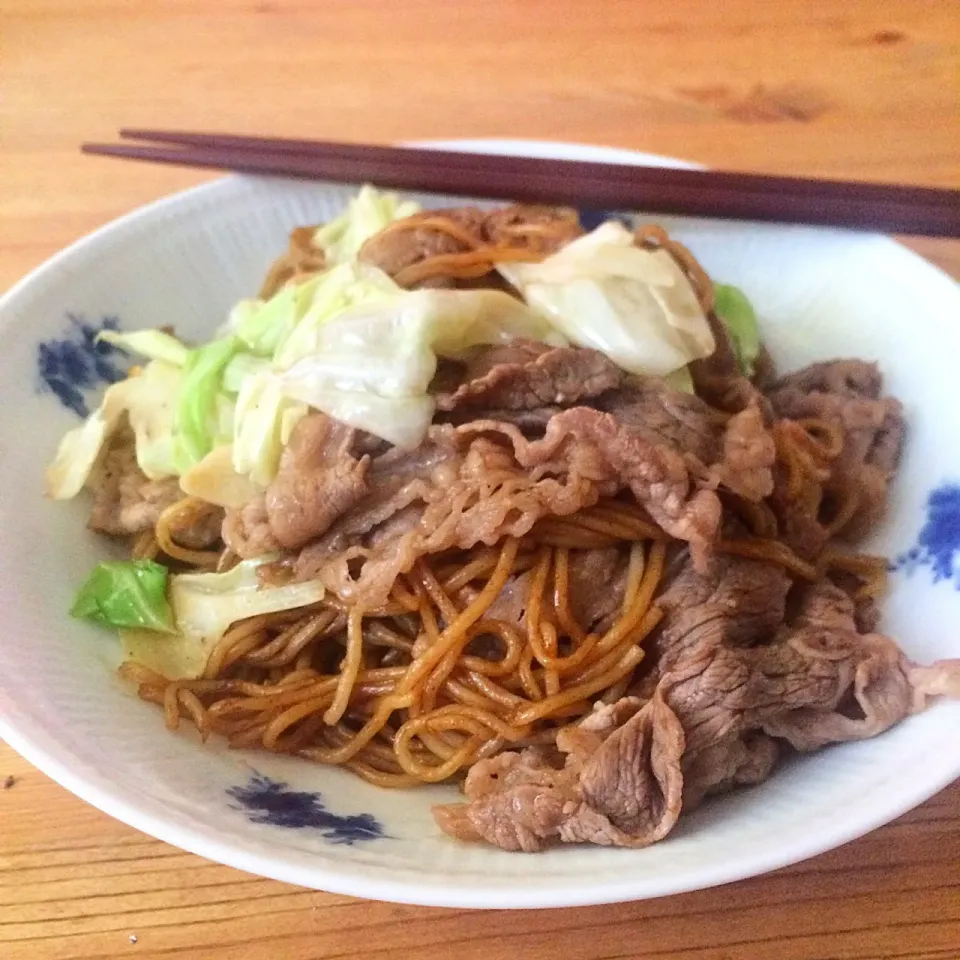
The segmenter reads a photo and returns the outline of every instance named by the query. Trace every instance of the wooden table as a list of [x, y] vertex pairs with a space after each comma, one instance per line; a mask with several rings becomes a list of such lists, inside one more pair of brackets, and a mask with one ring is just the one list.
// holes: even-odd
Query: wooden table
[[[199, 173], [81, 158], [79, 140], [109, 138], [120, 125], [198, 128], [387, 141], [400, 138], [507, 136], [589, 141], [671, 154], [726, 168], [960, 185], [960, 4], [946, 0], [863, 0], [855, 5], [814, 0], [675, 0], [662, 4], [608, 0], [406, 0], [0, 0], [0, 288], [7, 285], [71, 240], [136, 205], [204, 179]], [[960, 955], [960, 786], [956, 785], [900, 820], [845, 848], [764, 878], [659, 901], [564, 911], [485, 914], [369, 903], [289, 887], [209, 863], [137, 833], [80, 802], [0, 744], [0, 782], [12, 775], [13, 787], [0, 790], [0, 958], [6, 960], [137, 957], [141, 960], [298, 960], [363, 957], [399, 960], [494, 958], [662, 958], [666, 960], [870, 960], [956, 960]], [[910, 244], [960, 277], [960, 243], [924, 241]]]

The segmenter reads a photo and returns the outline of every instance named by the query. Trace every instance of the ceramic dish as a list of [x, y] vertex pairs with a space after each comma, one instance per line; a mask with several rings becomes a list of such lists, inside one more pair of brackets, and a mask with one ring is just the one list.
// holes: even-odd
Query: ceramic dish
[[[842, 844], [920, 803], [960, 774], [960, 703], [940, 703], [875, 740], [835, 747], [788, 766], [760, 787], [719, 799], [683, 820], [666, 842], [638, 851], [570, 847], [528, 856], [457, 844], [439, 834], [430, 815], [430, 805], [455, 794], [450, 786], [395, 793], [373, 787], [342, 770], [200, 743], [192, 731], [170, 736], [157, 709], [136, 699], [113, 674], [118, 654], [112, 634], [67, 618], [71, 594], [107, 547], [85, 529], [85, 505], [44, 502], [40, 476], [60, 437], [118, 371], [114, 358], [93, 348], [96, 331], [111, 324], [130, 329], [172, 324], [183, 338], [206, 339], [236, 299], [251, 293], [293, 226], [330, 219], [352, 192], [348, 187], [231, 177], [180, 194], [125, 216], [67, 249], [15, 287], [0, 304], [2, 406], [0, 428], [0, 736], [55, 780], [98, 808], [160, 839], [237, 868], [301, 885], [372, 898], [461, 907], [532, 907], [586, 904], [665, 895], [759, 874]], [[665, 223], [716, 277], [743, 287], [758, 307], [765, 339], [782, 370], [845, 354], [879, 360], [891, 393], [904, 400], [910, 423], [909, 442], [887, 520], [867, 547], [891, 556], [895, 568], [882, 626], [918, 661], [960, 655], [960, 569], [953, 566], [960, 539], [960, 428], [956, 364], [960, 351], [960, 291], [954, 282], [894, 242], [881, 237], [803, 228], [673, 219]], [[637, 154], [552, 143], [456, 143], [457, 148], [645, 163], [663, 161]]]

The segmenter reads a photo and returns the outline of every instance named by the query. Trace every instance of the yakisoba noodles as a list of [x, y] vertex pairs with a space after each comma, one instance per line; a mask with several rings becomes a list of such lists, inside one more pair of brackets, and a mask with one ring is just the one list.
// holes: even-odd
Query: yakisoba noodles
[[[300, 755], [325, 763], [344, 764], [372, 782], [397, 786], [444, 780], [504, 746], [547, 741], [559, 726], [589, 711], [594, 699], [615, 696], [643, 657], [641, 642], [660, 620], [653, 599], [663, 573], [666, 543], [660, 532], [632, 506], [611, 501], [536, 529], [523, 539], [509, 538], [498, 546], [421, 559], [412, 572], [398, 579], [387, 605], [364, 613], [330, 598], [301, 611], [257, 617], [234, 625], [213, 650], [201, 679], [170, 682], [133, 662], [124, 665], [122, 674], [140, 684], [140, 696], [163, 705], [169, 727], [189, 719], [203, 735], [225, 735], [232, 744]], [[629, 557], [622, 608], [601, 631], [589, 632], [574, 619], [568, 596], [569, 553], [585, 544], [620, 545]], [[483, 617], [510, 577], [530, 573], [525, 629]], [[480, 637], [499, 648], [495, 657], [471, 655], [469, 646]], [[330, 673], [320, 668], [322, 659], [332, 660]]]
[[[904, 425], [899, 403], [884, 396], [878, 371], [862, 361], [831, 361], [776, 379], [745, 295], [713, 281], [690, 251], [656, 225], [631, 231], [614, 221], [586, 234], [573, 210], [518, 206], [489, 211], [468, 207], [400, 215], [399, 200], [364, 189], [344, 216], [323, 228], [298, 228], [264, 282], [260, 300], [239, 303], [217, 340], [192, 350], [158, 330], [114, 339], [151, 359], [119, 387], [129, 415], [103, 443], [83, 485], [64, 458], [80, 442], [73, 436], [48, 473], [48, 489], [62, 499], [92, 489], [91, 527], [130, 542], [132, 563], [105, 565], [81, 590], [73, 612], [126, 630], [145, 628], [176, 652], [169, 669], [138, 653], [120, 669], [174, 730], [187, 722], [205, 738], [347, 768], [385, 788], [462, 780], [467, 803], [438, 812], [438, 824], [454, 837], [529, 851], [558, 840], [641, 845], [666, 835], [683, 803], [769, 775], [784, 744], [801, 750], [880, 732], [951, 681], [916, 673], [891, 642], [873, 632], [888, 569], [885, 559], [855, 552], [851, 543], [877, 522], [898, 464]], [[629, 735], [638, 809], [651, 823], [616, 819], [618, 742]], [[215, 592], [230, 612], [218, 631], [204, 602]], [[173, 383], [163, 404], [150, 390]], [[725, 722], [696, 714], [707, 703]], [[206, 612], [192, 621], [185, 597]], [[138, 385], [152, 405], [137, 409]]]
[[498, 226], [498, 239], [491, 241], [478, 236], [451, 216], [440, 212], [394, 221], [377, 236], [378, 242], [390, 241], [406, 232], [426, 231], [447, 239], [461, 249], [433, 254], [406, 266], [396, 273], [395, 280], [403, 287], [414, 287], [428, 281], [444, 280], [473, 280], [489, 275], [496, 265], [501, 263], [534, 262], [542, 260], [545, 252], [556, 248], [573, 237], [579, 224], [575, 211], [559, 211], [547, 222], [505, 223]]
[[[507, 539], [501, 546], [419, 561], [413, 572], [397, 580], [389, 603], [379, 610], [359, 611], [332, 599], [300, 611], [258, 617], [233, 626], [213, 651], [201, 679], [170, 682], [133, 663], [124, 664], [122, 675], [138, 683], [141, 697], [163, 705], [168, 726], [175, 730], [183, 718], [193, 723], [202, 736], [224, 735], [232, 745], [300, 755], [323, 763], [342, 764], [379, 786], [401, 786], [442, 781], [503, 748], [550, 741], [560, 727], [589, 712], [595, 701], [613, 702], [623, 695], [643, 655], [642, 643], [661, 619], [654, 599], [662, 580], [667, 543], [662, 534], [634, 504], [609, 500], [572, 516], [543, 521], [523, 540]], [[629, 557], [621, 609], [602, 631], [587, 631], [571, 613], [568, 591], [569, 551], [621, 546]], [[887, 561], [866, 555], [824, 554], [818, 567], [802, 560], [781, 542], [753, 538], [719, 541], [718, 550], [781, 565], [800, 578], [815, 582], [834, 569], [848, 570], [862, 579], [862, 596], [881, 594]], [[529, 573], [525, 629], [483, 616], [511, 576]], [[469, 645], [479, 637], [498, 642], [498, 658], [470, 655]], [[472, 587], [480, 591], [468, 604], [457, 599]], [[318, 668], [325, 644], [330, 673]], [[158, 531], [157, 544], [168, 538]]]

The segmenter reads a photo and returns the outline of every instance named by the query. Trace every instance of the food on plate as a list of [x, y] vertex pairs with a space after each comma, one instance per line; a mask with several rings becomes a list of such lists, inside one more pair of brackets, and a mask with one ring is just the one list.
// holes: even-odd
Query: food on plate
[[235, 744], [343, 766], [387, 788], [456, 780], [465, 799], [436, 809], [439, 828], [455, 838], [531, 852], [561, 841], [640, 847], [666, 837], [681, 814], [716, 793], [766, 779], [786, 754], [880, 734], [941, 693], [960, 695], [960, 660], [917, 667], [877, 627], [887, 563], [855, 547], [880, 522], [902, 452], [905, 417], [872, 363], [850, 357], [778, 374], [746, 293], [712, 280], [687, 250], [656, 226], [629, 227], [614, 218], [587, 232], [571, 209], [522, 206], [429, 210], [365, 187], [335, 222], [296, 229], [256, 298], [240, 301], [207, 344], [185, 344], [167, 329], [103, 333], [104, 338], [141, 359], [85, 422], [64, 437], [45, 479], [49, 497], [90, 497], [90, 529], [130, 542], [131, 559], [100, 564], [78, 593], [72, 612], [118, 629], [127, 657], [121, 671], [176, 729], [183, 720]]

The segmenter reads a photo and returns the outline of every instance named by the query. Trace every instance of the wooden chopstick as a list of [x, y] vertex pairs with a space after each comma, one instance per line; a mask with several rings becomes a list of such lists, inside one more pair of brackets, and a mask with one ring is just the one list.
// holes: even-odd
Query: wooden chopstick
[[[650, 173], [658, 180], [681, 183], [690, 181], [690, 172], [707, 175], [711, 182], [735, 187], [748, 179], [754, 188], [763, 190], [814, 193], [855, 187], [858, 191], [881, 198], [889, 194], [891, 185], [712, 171], [692, 171], [684, 169], [640, 167], [633, 165], [486, 155], [427, 149], [337, 143], [333, 142], [238, 135], [210, 134], [123, 128], [119, 132], [120, 138], [178, 145], [255, 152], [264, 150], [278, 154], [363, 160], [377, 160], [394, 153], [417, 163], [434, 161], [474, 169], [479, 160], [494, 160], [498, 168], [524, 172], [535, 172], [545, 164], [598, 170], [604, 175], [624, 173], [631, 178]], [[960, 200], [960, 191], [945, 191], [939, 188], [908, 186], [894, 186], [898, 192], [922, 202], [933, 202], [945, 193], [953, 193]]]
[[932, 236], [960, 237], [960, 190], [783, 177], [712, 171], [639, 167], [621, 164], [495, 156], [419, 149], [171, 131], [122, 130], [123, 138], [153, 141], [160, 146], [83, 144], [84, 153], [261, 174], [354, 183], [370, 182], [380, 186], [448, 194], [596, 208], [845, 227]]

